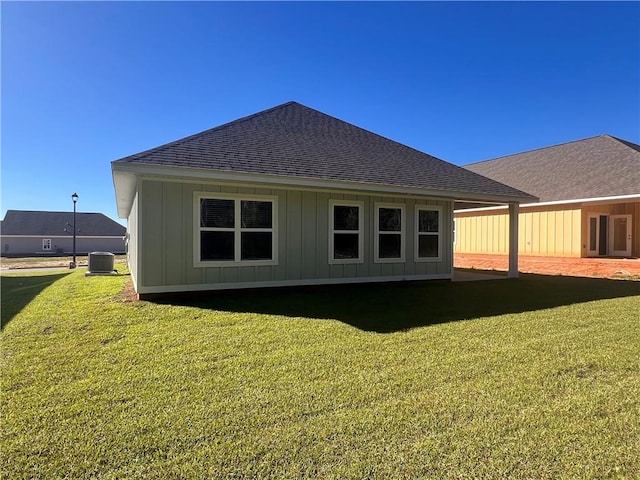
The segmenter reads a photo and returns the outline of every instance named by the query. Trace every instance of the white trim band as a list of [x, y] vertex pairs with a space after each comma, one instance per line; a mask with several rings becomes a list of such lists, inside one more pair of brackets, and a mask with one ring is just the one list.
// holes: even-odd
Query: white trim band
[[[562, 205], [578, 203], [614, 203], [627, 200], [640, 200], [640, 194], [630, 194], [632, 195], [627, 195], [603, 197], [599, 197], [578, 199], [533, 203], [526, 204], [522, 203], [518, 206], [521, 208], [547, 206]], [[454, 210], [454, 214], [457, 213], [489, 211], [508, 209], [508, 205], [501, 205], [497, 206]]]
[[193, 291], [225, 290], [234, 289], [245, 289], [275, 287], [285, 287], [327, 285], [348, 284], [377, 283], [408, 281], [433, 280], [450, 280], [454, 277], [452, 273], [436, 274], [393, 276], [342, 278], [289, 280], [277, 281], [247, 282], [236, 282], [232, 283], [175, 285], [147, 286], [141, 286], [137, 293], [139, 294], [162, 293], [181, 293]]

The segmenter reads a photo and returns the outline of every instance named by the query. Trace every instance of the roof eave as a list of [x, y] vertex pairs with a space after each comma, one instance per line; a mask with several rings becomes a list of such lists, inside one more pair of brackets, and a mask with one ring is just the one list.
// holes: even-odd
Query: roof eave
[[[551, 201], [527, 203], [522, 203], [520, 206], [524, 208], [535, 207], [559, 206], [579, 204], [584, 206], [585, 204], [592, 205], [603, 205], [630, 202], [634, 202], [640, 200], [640, 193], [636, 194], [601, 197], [595, 197], [574, 199]], [[489, 211], [499, 209], [503, 209], [504, 205], [497, 205], [499, 206], [484, 207], [454, 210], [457, 212], [476, 212]]]
[[116, 163], [112, 163], [112, 173], [116, 198], [118, 217], [122, 219], [128, 219], [134, 200], [137, 188], [137, 182], [136, 173], [118, 168]]
[[528, 194], [516, 195], [491, 194], [460, 190], [447, 190], [385, 184], [379, 184], [304, 177], [271, 175], [242, 172], [214, 170], [208, 169], [135, 163], [113, 162], [112, 166], [119, 218], [127, 218], [135, 195], [137, 176], [146, 176], [169, 177], [179, 179], [215, 180], [229, 182], [238, 182], [268, 185], [277, 188], [288, 188], [292, 187], [330, 189], [392, 194], [430, 196], [462, 201], [495, 203], [497, 204], [534, 202], [540, 200], [536, 197]]

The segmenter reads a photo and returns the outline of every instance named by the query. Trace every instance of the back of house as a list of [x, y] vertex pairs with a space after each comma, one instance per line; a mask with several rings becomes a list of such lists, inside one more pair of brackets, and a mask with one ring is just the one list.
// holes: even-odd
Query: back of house
[[453, 269], [452, 233], [454, 201], [512, 204], [536, 200], [532, 196], [300, 104], [290, 102], [111, 163], [119, 216], [128, 220], [128, 261], [134, 285], [139, 295], [175, 292], [265, 287], [451, 278]]

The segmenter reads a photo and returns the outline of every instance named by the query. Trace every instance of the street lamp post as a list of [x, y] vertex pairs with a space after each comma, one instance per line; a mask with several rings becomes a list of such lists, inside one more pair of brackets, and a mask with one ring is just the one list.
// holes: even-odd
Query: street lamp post
[[77, 193], [73, 193], [71, 197], [73, 202], [73, 257], [72, 261], [69, 266], [70, 269], [74, 269], [77, 265], [76, 260], [76, 204], [79, 197]]

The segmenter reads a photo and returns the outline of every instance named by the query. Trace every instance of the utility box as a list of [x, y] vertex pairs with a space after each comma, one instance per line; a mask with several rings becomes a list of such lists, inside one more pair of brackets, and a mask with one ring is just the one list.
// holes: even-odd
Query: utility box
[[86, 275], [114, 275], [118, 273], [114, 270], [115, 254], [108, 252], [91, 252], [88, 256], [88, 269]]

